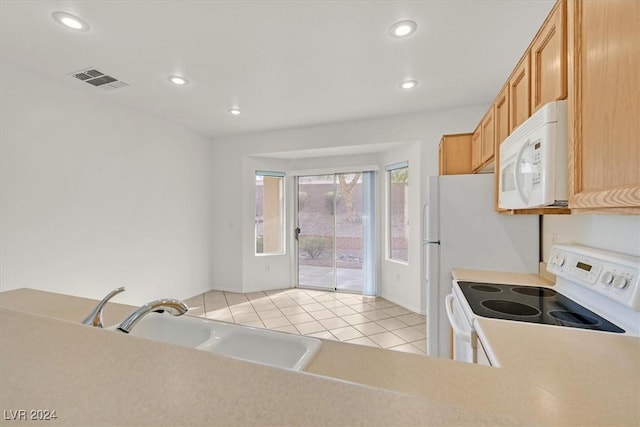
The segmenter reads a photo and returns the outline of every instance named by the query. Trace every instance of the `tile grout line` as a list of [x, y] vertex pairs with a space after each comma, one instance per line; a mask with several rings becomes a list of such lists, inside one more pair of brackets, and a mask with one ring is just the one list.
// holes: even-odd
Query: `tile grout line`
[[205, 294], [207, 293], [203, 293], [202, 296], [203, 308], [204, 312], [203, 313], [205, 318], [209, 318], [207, 316], [206, 303], [206, 299]]
[[[248, 303], [252, 311], [235, 314], [230, 308], [241, 303], [231, 305], [227, 293], [221, 290], [226, 306], [233, 323], [242, 324], [237, 321], [237, 316], [244, 314], [252, 314], [256, 315], [261, 325], [266, 329], [276, 330], [280, 328], [292, 327], [299, 335], [304, 335], [297, 325], [316, 322], [323, 330], [309, 334], [327, 333], [338, 342], [347, 342], [365, 338], [379, 348], [386, 348], [371, 339], [371, 336], [386, 333], [390, 333], [403, 343], [394, 346], [386, 347], [388, 349], [409, 345], [422, 354], [426, 354], [420, 347], [415, 344], [426, 339], [426, 337], [410, 341], [393, 332], [402, 329], [412, 328], [418, 330], [415, 326], [421, 326], [420, 323], [413, 325], [408, 324], [397, 318], [408, 315], [423, 316], [380, 298], [371, 302], [362, 300], [350, 304], [342, 301], [352, 298], [358, 299], [356, 295], [351, 295], [342, 299], [330, 293], [315, 292], [311, 294], [304, 290], [296, 289], [295, 297], [303, 297], [294, 299], [290, 289], [282, 291], [275, 291], [269, 294], [261, 290], [262, 296], [252, 299], [248, 298], [246, 294], [241, 294], [245, 299], [242, 303]], [[252, 301], [266, 298], [273, 307], [268, 309], [277, 311], [279, 315], [273, 318], [284, 318], [288, 324], [272, 328], [267, 327], [265, 322], [260, 315], [260, 311], [253, 305]], [[362, 336], [342, 341], [325, 326], [320, 320], [328, 320], [331, 319], [339, 319], [347, 325], [333, 329], [351, 328]], [[372, 323], [385, 331], [368, 335], [354, 327], [366, 323]], [[310, 304], [318, 304], [322, 309], [308, 312], [296, 299], [311, 299]], [[401, 327], [391, 330], [377, 322], [390, 319], [402, 323]], [[353, 325], [342, 318], [358, 314], [368, 320], [364, 322]], [[305, 313], [314, 320], [306, 322], [294, 323], [289, 317]], [[366, 312], [379, 311], [390, 317], [374, 320], [366, 316]], [[325, 310], [333, 315], [329, 318], [317, 320], [312, 313]], [[360, 312], [350, 307], [361, 304], [367, 304], [372, 310]], [[297, 313], [285, 314], [282, 310], [289, 307], [301, 309], [304, 313]], [[340, 308], [350, 308], [354, 313], [341, 315], [333, 311]], [[335, 302], [339, 303], [338, 307], [329, 308], [322, 303]], [[206, 298], [203, 292], [203, 299], [204, 317], [207, 318]], [[403, 313], [394, 316], [386, 312], [399, 309]], [[381, 301], [386, 306], [375, 308], [375, 301]], [[281, 302], [289, 300], [290, 305], [281, 306], [276, 303]]]

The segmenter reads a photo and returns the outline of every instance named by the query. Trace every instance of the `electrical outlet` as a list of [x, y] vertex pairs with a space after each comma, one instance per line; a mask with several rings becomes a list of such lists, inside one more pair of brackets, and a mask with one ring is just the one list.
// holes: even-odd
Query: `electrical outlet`
[[266, 264], [265, 267], [265, 272], [269, 272], [270, 270], [270, 264]]
[[557, 233], [552, 233], [551, 236], [551, 244], [554, 245], [557, 243]]
[[400, 273], [396, 273], [396, 281], [399, 282], [400, 282]]

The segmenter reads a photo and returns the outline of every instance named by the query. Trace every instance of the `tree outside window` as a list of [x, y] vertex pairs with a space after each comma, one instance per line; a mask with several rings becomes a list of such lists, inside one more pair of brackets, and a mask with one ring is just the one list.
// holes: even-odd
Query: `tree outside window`
[[409, 232], [408, 209], [408, 193], [409, 175], [408, 164], [403, 163], [403, 165], [388, 170], [389, 200], [388, 210], [389, 220], [389, 248], [389, 259], [404, 262], [408, 262], [408, 240]]

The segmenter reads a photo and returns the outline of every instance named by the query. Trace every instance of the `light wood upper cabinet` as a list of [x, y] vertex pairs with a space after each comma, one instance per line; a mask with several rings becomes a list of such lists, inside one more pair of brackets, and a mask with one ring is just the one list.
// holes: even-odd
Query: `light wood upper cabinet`
[[493, 104], [487, 112], [483, 118], [481, 124], [481, 164], [485, 164], [492, 160], [494, 156], [494, 117]]
[[494, 147], [495, 143], [494, 134], [494, 119], [493, 104], [485, 114], [474, 132], [472, 138], [472, 167], [474, 172], [493, 172]]
[[500, 145], [507, 137], [510, 133], [509, 122], [509, 86], [505, 85], [496, 98], [493, 105], [494, 110], [495, 134], [494, 157], [496, 173], [494, 179], [495, 179], [494, 192], [494, 206], [496, 211], [504, 211], [504, 209], [499, 208], [498, 204], [499, 200], [499, 172], [500, 156]]
[[471, 150], [471, 164], [474, 171], [480, 167], [481, 163], [481, 148], [482, 150], [481, 143], [482, 143], [481, 138], [481, 128], [480, 123], [474, 131], [472, 135]]
[[560, 0], [555, 5], [547, 19], [537, 34], [531, 45], [530, 53], [531, 69], [531, 114], [544, 105], [550, 102], [567, 98], [567, 54], [566, 31], [566, 1]]
[[569, 207], [583, 212], [593, 210], [605, 213], [640, 213], [640, 24], [640, 1], [587, 1], [575, 0], [568, 3], [569, 88], [568, 122], [569, 150]]
[[512, 130], [525, 121], [530, 115], [530, 56], [528, 52], [521, 60], [509, 79], [509, 108], [510, 116], [509, 127]]
[[510, 133], [509, 120], [509, 99], [508, 94], [509, 86], [505, 85], [494, 101], [494, 110], [495, 132], [495, 139], [496, 143], [495, 152], [496, 156], [499, 152], [499, 146], [502, 141], [504, 141]]
[[471, 160], [471, 145], [472, 133], [464, 133], [466, 134], [443, 135], [439, 147], [439, 163], [440, 167], [439, 172], [440, 175], [468, 174], [472, 173]]

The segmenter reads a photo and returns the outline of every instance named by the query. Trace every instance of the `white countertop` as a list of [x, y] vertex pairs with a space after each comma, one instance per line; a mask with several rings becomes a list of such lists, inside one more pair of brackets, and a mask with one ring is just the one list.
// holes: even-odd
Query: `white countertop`
[[[525, 340], [529, 346], [520, 352], [512, 349], [500, 357], [501, 369], [335, 342], [324, 342], [322, 350], [304, 373], [281, 370], [199, 351], [122, 335], [77, 324], [96, 301], [29, 290], [0, 293], [0, 400], [2, 409], [56, 409], [59, 418], [50, 425], [310, 425], [383, 425], [387, 426], [450, 425], [639, 425], [640, 419], [637, 407], [628, 404], [640, 396], [637, 370], [640, 359], [640, 340], [619, 340], [614, 347], [601, 347], [602, 356], [576, 366], [571, 353], [563, 354], [571, 343], [550, 352], [549, 345], [561, 338], [538, 331], [516, 338], [516, 343]], [[513, 330], [503, 321], [481, 322], [494, 351], [500, 352], [513, 338]], [[496, 278], [517, 282], [518, 277], [454, 270], [454, 274], [469, 280]], [[128, 315], [131, 306], [108, 306], [105, 314], [119, 310]], [[636, 370], [626, 377], [621, 367], [634, 361]], [[587, 337], [584, 345], [603, 342], [595, 337]], [[605, 353], [621, 363], [605, 363]], [[614, 397], [595, 403], [597, 394]], [[62, 314], [67, 321], [51, 318], [52, 314]], [[37, 310], [49, 317], [24, 312]], [[579, 375], [589, 371], [597, 379]], [[624, 396], [618, 400], [617, 391], [622, 389]], [[53, 302], [61, 307], [54, 309], [48, 307]], [[601, 391], [587, 389], [596, 385]]]
[[[624, 425], [640, 426], [640, 337], [613, 333], [477, 317], [474, 322], [475, 329], [493, 365], [506, 370], [531, 384], [537, 389], [546, 391], [568, 406], [579, 401], [582, 409], [575, 414], [574, 424], [619, 426]], [[495, 282], [499, 283], [542, 286], [554, 286], [548, 280], [529, 275], [517, 275], [506, 273], [491, 273], [457, 269], [451, 272], [455, 280]]]
[[[157, 342], [82, 325], [77, 323], [0, 307], [0, 402], [4, 411], [52, 410], [56, 412], [57, 420], [47, 421], [46, 425], [114, 426], [212, 425], [245, 426], [341, 426], [500, 425], [507, 426], [522, 423], [521, 419], [483, 411], [474, 411], [456, 403], [336, 380], [308, 373], [284, 370], [238, 360], [207, 352]], [[2, 425], [25, 425], [26, 421], [2, 419]], [[32, 421], [42, 426], [43, 421]]]
[[579, 399], [583, 407], [580, 416], [586, 424], [625, 425], [640, 425], [640, 338], [612, 333], [518, 322], [515, 327], [513, 322], [494, 319], [481, 318], [476, 321], [475, 328], [491, 361], [501, 368], [507, 370], [568, 403]]

